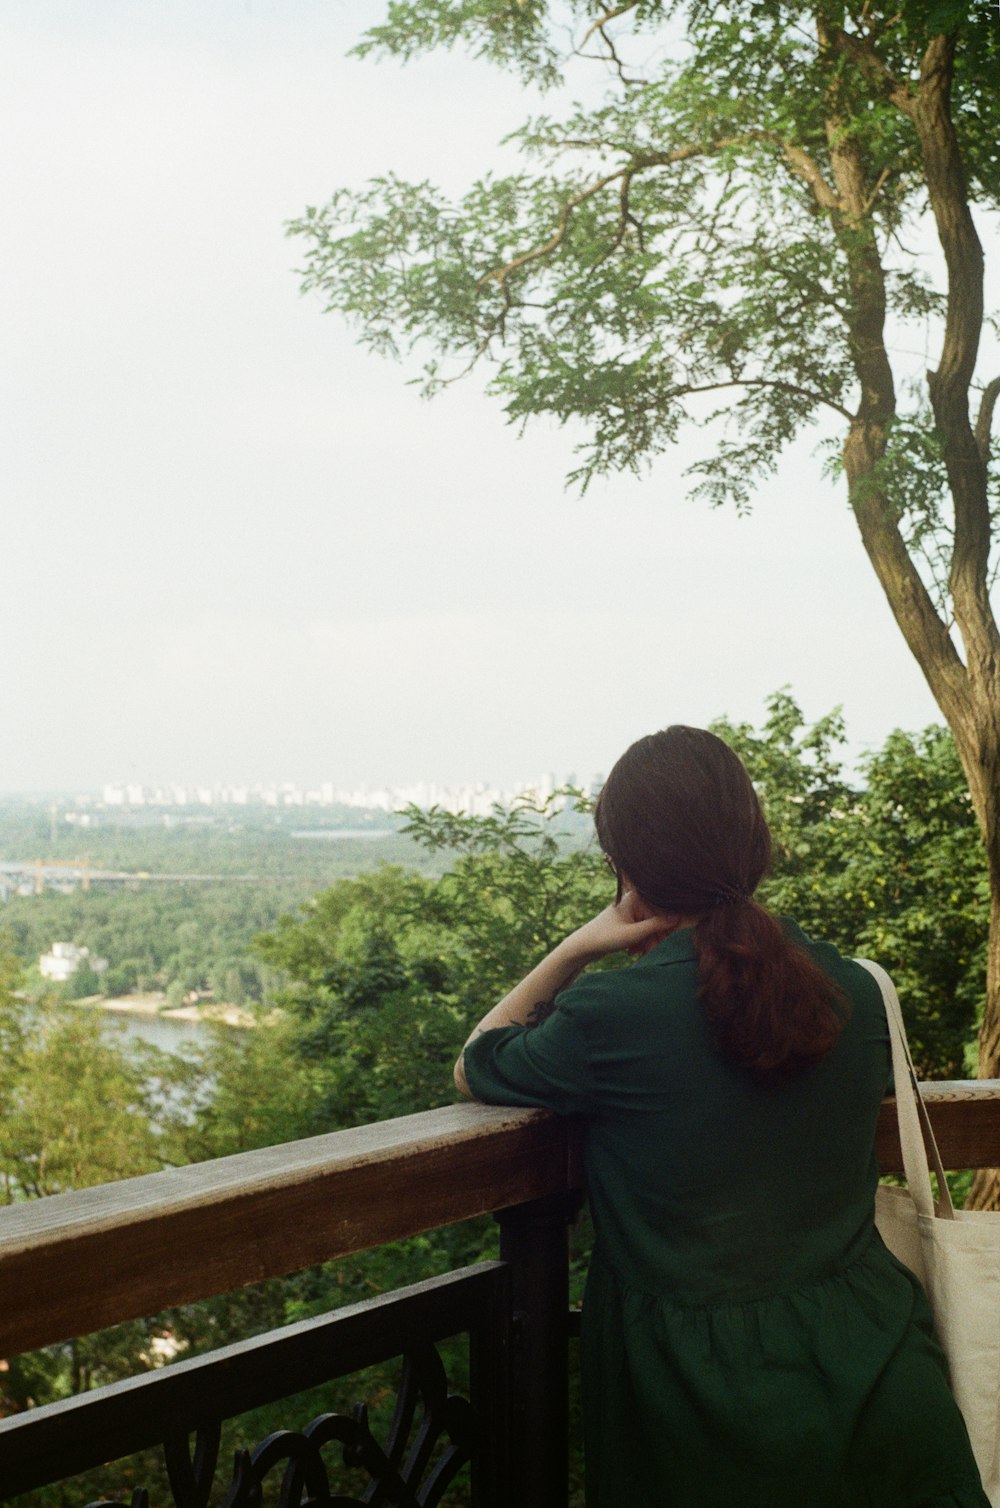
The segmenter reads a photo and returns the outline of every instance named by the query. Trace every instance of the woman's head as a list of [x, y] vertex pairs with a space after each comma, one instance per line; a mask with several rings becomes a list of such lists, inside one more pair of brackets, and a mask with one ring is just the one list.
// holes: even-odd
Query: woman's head
[[674, 726], [636, 741], [613, 767], [594, 810], [598, 838], [618, 877], [619, 898], [625, 878], [648, 906], [694, 924], [694, 945], [699, 967], [699, 997], [724, 1058], [764, 1080], [783, 1080], [819, 1062], [835, 1045], [850, 1013], [845, 997], [781, 923], [751, 897], [771, 861], [770, 835], [758, 798], [741, 760], [714, 734], [688, 726]]
[[768, 829], [756, 792], [740, 759], [719, 737], [705, 730], [676, 725], [638, 740], [616, 761], [596, 805], [595, 822], [599, 841], [620, 879], [625, 874], [640, 896], [654, 908], [681, 915], [697, 914], [711, 907], [737, 903], [751, 896], [769, 866], [771, 847]]

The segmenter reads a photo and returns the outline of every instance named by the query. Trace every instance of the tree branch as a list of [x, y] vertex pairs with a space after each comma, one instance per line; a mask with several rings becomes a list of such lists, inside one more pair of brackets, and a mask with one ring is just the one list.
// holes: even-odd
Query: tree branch
[[[674, 165], [698, 156], [710, 156], [728, 148], [758, 142], [776, 146], [782, 150], [798, 175], [810, 184], [819, 204], [829, 210], [842, 210], [841, 201], [827, 183], [819, 167], [805, 150], [783, 140], [776, 132], [752, 131], [703, 143], [690, 143], [667, 152], [636, 153], [625, 166], [596, 180], [564, 202], [559, 212], [556, 229], [548, 240], [483, 275], [478, 281], [479, 287], [492, 280], [501, 284], [516, 271], [556, 250], [565, 238], [574, 210], [612, 183], [622, 180], [629, 185], [637, 173], [646, 169]], [[572, 138], [568, 138], [556, 144], [560, 148], [592, 148], [600, 143]]]
[[629, 225], [635, 230], [640, 251], [644, 250], [644, 229], [642, 223], [632, 212], [630, 206], [630, 188], [633, 175], [632, 170], [627, 170], [622, 178], [620, 193], [620, 209], [618, 229], [613, 239], [596, 260], [595, 266], [603, 262], [623, 244]]
[[862, 215], [868, 215], [874, 206], [881, 190], [887, 181], [892, 177], [895, 167], [886, 166], [881, 171], [870, 193], [863, 204]]
[[576, 51], [582, 51], [595, 32], [602, 31], [607, 24], [636, 8], [639, 0], [626, 0], [626, 3], [614, 8], [610, 8], [594, 20], [588, 28], [577, 47]]
[[852, 508], [861, 533], [863, 543], [897, 623], [944, 714], [953, 728], [962, 724], [968, 709], [968, 673], [949, 634], [949, 627], [938, 612], [906, 546], [889, 497], [871, 484], [871, 438], [864, 423], [855, 425], [845, 446], [845, 467], [850, 487]]
[[477, 286], [482, 286], [492, 280], [502, 287], [513, 273], [532, 262], [548, 255], [559, 247], [565, 236], [576, 208], [612, 183], [622, 179], [631, 171], [625, 167], [596, 181], [564, 202], [560, 210], [555, 231], [549, 239], [540, 245], [519, 255], [500, 267], [492, 270], [479, 278]]
[[871, 43], [839, 28], [830, 26], [827, 30], [827, 39], [842, 55], [848, 57], [855, 65], [869, 84], [873, 84], [880, 94], [902, 110], [910, 113], [914, 105], [914, 98], [907, 83], [897, 78], [878, 55]]
[[975, 429], [975, 438], [984, 466], [988, 466], [990, 457], [992, 420], [995, 406], [1000, 393], [1000, 376], [987, 384], [982, 394]]
[[832, 213], [841, 211], [843, 207], [839, 196], [828, 183], [820, 167], [806, 150], [800, 146], [785, 141], [773, 133], [759, 133], [766, 139], [771, 140], [782, 149], [786, 159], [794, 174], [807, 183], [812, 190], [815, 198], [820, 207]]
[[728, 380], [708, 384], [690, 385], [681, 385], [674, 389], [674, 396], [685, 396], [704, 393], [737, 387], [760, 388], [772, 388], [809, 399], [813, 403], [828, 407], [850, 422], [854, 417], [851, 412], [831, 398], [799, 385], [778, 379], [756, 378], [733, 378]]
[[[623, 86], [635, 88], [645, 87], [647, 83], [645, 79], [629, 77], [626, 73], [624, 64], [611, 37], [602, 25], [598, 30], [598, 34], [607, 49], [607, 57], [596, 59], [605, 62], [611, 61]], [[581, 52], [580, 57], [595, 57], [595, 55], [585, 54]]]
[[864, 546], [897, 622], [946, 717], [954, 728], [963, 716], [967, 703], [967, 672], [907, 548], [900, 526], [899, 511], [878, 478], [885, 457], [887, 431], [896, 410], [894, 377], [885, 344], [886, 295], [885, 276], [870, 217], [870, 175], [861, 142], [851, 129], [849, 112], [835, 64], [838, 57], [852, 56], [881, 93], [888, 95], [896, 84], [873, 51], [819, 17], [817, 23], [821, 59], [830, 63], [825, 93], [826, 129], [836, 187], [845, 211], [833, 227], [845, 260], [851, 294], [848, 322], [853, 362], [861, 388], [860, 403], [844, 442], [843, 459], [852, 510], [858, 523]]
[[971, 661], [986, 665], [998, 648], [997, 626], [990, 611], [986, 586], [992, 537], [985, 462], [969, 413], [970, 390], [978, 355], [984, 313], [984, 255], [970, 210], [964, 165], [950, 106], [956, 44], [953, 34], [933, 37], [925, 50], [913, 115], [925, 164], [928, 194], [947, 268], [948, 294], [944, 336], [937, 370], [928, 374], [928, 387], [935, 419], [943, 440], [943, 454], [954, 505], [955, 531], [950, 583], [957, 621]]
[[[980, 423], [974, 432], [969, 415], [969, 392], [977, 358], [983, 318], [983, 253], [969, 208], [967, 181], [951, 108], [956, 40], [954, 32], [933, 35], [924, 50], [916, 89], [893, 75], [870, 44], [836, 27], [821, 28], [821, 40], [855, 64], [866, 81], [913, 122], [920, 142], [930, 203], [948, 270], [948, 292], [945, 331], [937, 371], [928, 374], [928, 386], [937, 426], [942, 436], [945, 465], [954, 506], [955, 527], [949, 581], [956, 622], [961, 632], [971, 673], [988, 678], [1000, 643], [986, 588], [992, 532], [988, 501], [981, 424], [987, 445], [995, 393], [980, 410]], [[956, 726], [944, 700], [939, 699], [943, 709]], [[928, 665], [914, 649], [930, 680]], [[845, 143], [839, 142], [838, 151], [845, 155]]]

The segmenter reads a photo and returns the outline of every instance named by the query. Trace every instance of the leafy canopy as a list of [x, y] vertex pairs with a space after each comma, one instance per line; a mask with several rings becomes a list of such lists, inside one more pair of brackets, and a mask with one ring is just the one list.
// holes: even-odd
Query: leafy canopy
[[[572, 479], [585, 487], [596, 473], [641, 469], [673, 443], [686, 421], [716, 422], [711, 453], [693, 465], [693, 488], [710, 501], [748, 509], [755, 487], [797, 435], [841, 431], [858, 404], [856, 312], [859, 258], [873, 245], [883, 265], [892, 349], [903, 388], [920, 374], [940, 340], [946, 293], [917, 249], [929, 198], [916, 127], [890, 96], [887, 80], [912, 93], [928, 39], [943, 28], [954, 35], [957, 50], [952, 109], [972, 197], [982, 211], [1000, 203], [1000, 28], [989, 0], [909, 0], [905, 6], [751, 0], [730, 4], [636, 0], [602, 7], [579, 0], [395, 0], [356, 51], [405, 59], [434, 47], [462, 47], [545, 90], [604, 65], [609, 85], [600, 100], [536, 116], [510, 134], [526, 160], [522, 172], [483, 176], [454, 204], [428, 182], [408, 183], [390, 174], [310, 208], [289, 229], [305, 243], [303, 285], [358, 325], [361, 341], [382, 354], [426, 351], [422, 387], [429, 395], [482, 362], [511, 422], [543, 414], [582, 426], [586, 435]], [[899, 402], [877, 478], [898, 499], [909, 542], [935, 576], [935, 538], [947, 516], [944, 468], [926, 397], [919, 385]], [[844, 216], [831, 186], [834, 137], [856, 148], [866, 199], [863, 218]]]

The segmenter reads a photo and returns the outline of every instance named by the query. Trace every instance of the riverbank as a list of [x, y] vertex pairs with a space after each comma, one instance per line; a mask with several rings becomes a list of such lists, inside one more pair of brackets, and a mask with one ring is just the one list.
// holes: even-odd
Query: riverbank
[[249, 1028], [257, 1024], [255, 1016], [244, 1008], [231, 1003], [208, 1001], [167, 1008], [165, 992], [154, 991], [119, 997], [90, 996], [77, 1000], [75, 1004], [100, 1009], [125, 1016], [148, 1019], [161, 1019], [195, 1024], [218, 1023], [237, 1028]]

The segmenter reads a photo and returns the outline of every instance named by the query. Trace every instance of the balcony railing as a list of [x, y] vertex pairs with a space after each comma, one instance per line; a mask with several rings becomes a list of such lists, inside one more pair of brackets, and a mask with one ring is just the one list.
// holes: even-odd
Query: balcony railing
[[[432, 1508], [468, 1462], [473, 1508], [559, 1508], [567, 1502], [567, 1221], [579, 1203], [577, 1140], [574, 1125], [541, 1113], [462, 1105], [0, 1209], [0, 1354], [8, 1357], [489, 1212], [500, 1219], [500, 1258], [0, 1421], [0, 1500], [8, 1499], [157, 1445], [162, 1448], [176, 1508], [254, 1508], [266, 1484], [282, 1480], [281, 1506], [365, 1503]], [[287, 1422], [290, 1428], [240, 1456], [232, 1473], [216, 1463], [221, 1424], [242, 1413], [399, 1355], [405, 1363], [393, 1424], [384, 1443], [373, 1438], [363, 1412]], [[1000, 1080], [925, 1085], [945, 1165], [951, 1169], [1000, 1166]], [[469, 1335], [470, 1396], [451, 1396], [436, 1346], [454, 1335]], [[901, 1170], [894, 1116], [887, 1103], [878, 1126], [878, 1155], [884, 1172]], [[337, 1494], [338, 1454], [369, 1474], [358, 1498]]]

